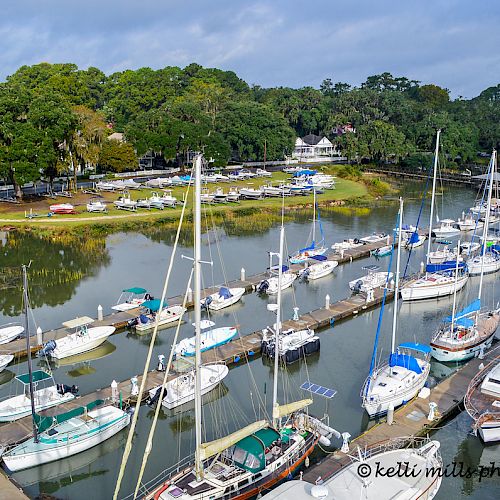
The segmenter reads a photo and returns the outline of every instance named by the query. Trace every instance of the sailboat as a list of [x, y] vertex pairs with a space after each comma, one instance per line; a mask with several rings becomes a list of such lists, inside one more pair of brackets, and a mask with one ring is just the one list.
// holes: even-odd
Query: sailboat
[[[307, 415], [298, 412], [313, 402], [308, 399], [280, 406], [277, 400], [277, 382], [278, 364], [275, 358], [275, 373], [273, 391], [273, 424], [265, 420], [257, 421], [227, 436], [208, 443], [202, 443], [201, 345], [201, 213], [199, 197], [201, 185], [200, 181], [201, 157], [197, 157], [196, 162], [195, 188], [196, 192], [195, 213], [194, 291], [195, 317], [195, 424], [196, 448], [194, 463], [187, 464], [185, 460], [171, 475], [168, 470], [159, 476], [152, 486], [146, 486], [145, 498], [164, 499], [196, 499], [209, 498], [213, 500], [226, 498], [239, 499], [249, 498], [272, 486], [294, 472], [313, 450], [319, 438], [316, 432], [311, 431]], [[297, 416], [290, 421], [294, 423], [281, 427], [281, 418], [293, 413]], [[280, 256], [284, 248], [280, 243]], [[276, 324], [280, 324], [279, 312]], [[282, 297], [280, 289], [278, 300]]]
[[[325, 246], [325, 242], [322, 225], [320, 217], [319, 208], [316, 201], [316, 189], [313, 189], [314, 196], [313, 205], [312, 237], [311, 245], [299, 250], [290, 257], [290, 263], [295, 264], [302, 263], [317, 255], [324, 255], [327, 251], [328, 248]], [[316, 242], [316, 224], [319, 223], [321, 238], [320, 242]], [[317, 213], [317, 219], [315, 218]]]
[[453, 294], [455, 290], [461, 290], [466, 284], [469, 276], [465, 264], [461, 263], [456, 270], [455, 261], [445, 262], [438, 264], [431, 264], [429, 258], [431, 252], [432, 224], [434, 212], [434, 208], [438, 163], [438, 158], [441, 130], [437, 132], [433, 171], [433, 181], [430, 214], [427, 255], [427, 263], [425, 275], [419, 278], [411, 280], [401, 287], [401, 294], [402, 300], [407, 301], [441, 297]]
[[[456, 312], [456, 292], [454, 296], [452, 316], [445, 318], [445, 325], [437, 333], [430, 344], [432, 349], [432, 356], [439, 361], [462, 361], [472, 358], [491, 346], [500, 320], [500, 309], [481, 312], [483, 280], [486, 264], [484, 257], [486, 253], [486, 245], [483, 243], [479, 287], [478, 298], [462, 310]], [[486, 214], [486, 220], [483, 235], [484, 242], [487, 232], [494, 172], [493, 166], [496, 152], [493, 151], [490, 173], [490, 189]]]
[[71, 456], [97, 445], [113, 436], [130, 423], [130, 415], [126, 412], [111, 405], [103, 406], [105, 400], [97, 400], [86, 405], [72, 409], [71, 411], [53, 416], [41, 416], [36, 411], [34, 392], [34, 376], [37, 372], [32, 372], [32, 366], [29, 329], [28, 308], [29, 301], [28, 294], [26, 266], [23, 266], [23, 276], [25, 327], [27, 342], [29, 381], [33, 434], [29, 439], [5, 451], [2, 455], [2, 459], [7, 468], [13, 472], [25, 469]]
[[[403, 211], [403, 201], [400, 197], [398, 244], [394, 298], [394, 308], [392, 330], [391, 353], [387, 362], [375, 369], [375, 363], [378, 340], [381, 324], [380, 318], [379, 320], [371, 364], [370, 371], [361, 391], [362, 405], [371, 417], [382, 414], [387, 412], [390, 406], [395, 408], [404, 404], [413, 398], [425, 384], [430, 370], [430, 347], [414, 343], [403, 343], [396, 347], [395, 345], [397, 325], [400, 265]], [[382, 317], [383, 308], [379, 316]]]

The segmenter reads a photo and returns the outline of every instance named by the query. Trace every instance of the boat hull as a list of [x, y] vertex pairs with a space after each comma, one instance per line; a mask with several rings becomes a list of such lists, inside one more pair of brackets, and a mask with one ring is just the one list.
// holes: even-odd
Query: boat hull
[[91, 350], [97, 347], [106, 341], [108, 337], [114, 333], [116, 327], [108, 326], [99, 327], [89, 328], [86, 335], [72, 334], [60, 340], [56, 341], [56, 348], [51, 352], [51, 356], [57, 359], [60, 359], [83, 353]]
[[479, 426], [478, 432], [481, 438], [485, 443], [496, 442], [500, 442], [500, 422], [497, 421], [495, 422], [483, 424], [480, 428]]
[[4, 344], [9, 342], [15, 339], [24, 332], [24, 327], [17, 325], [10, 325], [12, 326], [7, 326], [0, 328], [0, 344]]
[[[452, 279], [445, 282], [435, 284], [431, 283], [426, 285], [419, 286], [418, 287], [420, 280], [410, 283], [401, 289], [401, 298], [405, 301], [429, 299], [430, 298], [436, 298], [453, 294], [455, 289], [455, 280]], [[465, 275], [457, 280], [456, 285], [456, 290], [459, 291], [467, 284], [468, 275]]]
[[[226, 299], [220, 299], [219, 293], [212, 294], [210, 297], [212, 297], [212, 301], [208, 303], [208, 308], [215, 311], [223, 309], [232, 305], [239, 301], [245, 292], [245, 288], [231, 288], [229, 290], [232, 296]], [[203, 300], [201, 305], [205, 305], [205, 301]]]
[[[160, 319], [158, 321], [158, 326], [164, 326], [178, 321], [180, 317], [182, 317], [186, 311], [185, 307], [179, 306], [174, 306], [164, 310], [160, 315]], [[135, 326], [136, 331], [142, 332], [147, 331], [154, 329], [156, 322], [156, 318], [152, 318], [146, 323], [141, 323], [139, 320]], [[170, 313], [167, 311], [171, 311]]]
[[12, 355], [0, 355], [0, 372], [2, 372], [14, 358], [14, 356]]

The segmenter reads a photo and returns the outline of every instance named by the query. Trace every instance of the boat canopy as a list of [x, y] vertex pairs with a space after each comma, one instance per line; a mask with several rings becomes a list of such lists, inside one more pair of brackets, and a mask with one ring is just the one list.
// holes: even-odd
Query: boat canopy
[[[426, 272], [430, 273], [434, 273], [442, 271], [450, 271], [454, 270], [457, 266], [456, 261], [446, 261], [439, 264], [427, 264], [426, 268]], [[465, 270], [467, 267], [465, 262], [459, 262], [458, 267], [459, 270]]]
[[94, 319], [89, 317], [84, 316], [79, 318], [78, 318], [65, 322], [62, 323], [64, 327], [71, 329], [78, 328], [88, 325], [94, 322]]
[[314, 250], [316, 247], [315, 241], [312, 241], [311, 245], [307, 247], [300, 249], [298, 253], [301, 253], [306, 252], [312, 250]]
[[280, 434], [275, 430], [271, 428], [264, 428], [247, 437], [236, 443], [232, 451], [232, 460], [237, 466], [245, 470], [255, 473], [264, 469], [266, 464], [265, 450], [273, 444], [276, 440], [280, 438]]
[[[42, 381], [47, 380], [52, 378], [52, 376], [46, 372], [42, 370], [37, 370], [32, 372], [33, 382], [33, 383], [37, 383]], [[20, 382], [25, 385], [29, 385], [30, 382], [29, 373], [25, 373], [27, 374], [22, 374], [15, 377]]]
[[[479, 311], [481, 308], [481, 301], [480, 299], [476, 299], [471, 303], [463, 309], [461, 310], [456, 313], [454, 319], [456, 323], [459, 320], [464, 318], [472, 313]], [[450, 323], [453, 319], [452, 315], [445, 317], [445, 321]]]
[[[153, 300], [148, 300], [142, 303], [141, 306], [150, 310], [154, 312], [156, 312], [160, 310], [161, 300], [157, 299], [151, 299]], [[168, 306], [168, 302], [164, 301], [163, 306], [166, 307]]]
[[229, 288], [225, 287], [221, 287], [219, 291], [219, 296], [224, 299], [228, 299], [232, 297], [233, 296], [230, 291]]
[[313, 256], [310, 258], [318, 261], [326, 261], [327, 259], [327, 257], [323, 255], [314, 255], [316, 256]]
[[403, 343], [398, 346], [398, 348], [409, 349], [421, 352], [427, 354], [431, 353], [431, 348], [428, 346], [424, 344], [413, 343], [411, 342], [406, 342], [408, 343]]
[[60, 424], [72, 418], [74, 418], [84, 414], [85, 412], [90, 411], [103, 404], [105, 400], [99, 399], [85, 405], [75, 408], [67, 412], [63, 413], [53, 416], [43, 416], [35, 413], [34, 417], [35, 423], [39, 432], [43, 432], [45, 431], [54, 425]]
[[392, 353], [389, 359], [389, 367], [403, 367], [409, 370], [413, 371], [418, 374], [422, 373], [422, 370], [416, 358], [408, 354]]
[[126, 289], [122, 290], [123, 293], [131, 293], [139, 295], [141, 294], [145, 294], [147, 291], [146, 289], [139, 287], [133, 287]]

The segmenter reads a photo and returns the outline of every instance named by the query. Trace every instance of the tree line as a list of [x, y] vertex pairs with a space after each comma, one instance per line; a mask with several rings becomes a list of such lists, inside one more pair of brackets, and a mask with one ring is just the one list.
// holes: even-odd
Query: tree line
[[[344, 156], [353, 161], [403, 161], [410, 165], [423, 164], [429, 160], [425, 154], [431, 151], [436, 129], [443, 129], [443, 149], [451, 165], [459, 167], [476, 158], [478, 151], [489, 151], [500, 143], [500, 85], [486, 89], [473, 99], [451, 99], [447, 89], [386, 73], [370, 76], [358, 87], [326, 78], [318, 89], [311, 87], [295, 89], [285, 87], [263, 88], [257, 85], [250, 86], [233, 72], [191, 64], [185, 68], [171, 67], [155, 70], [148, 68], [118, 72], [107, 76], [97, 68], [80, 69], [74, 64], [42, 64], [20, 68], [0, 85], [0, 177], [15, 185], [17, 196], [22, 196], [19, 186], [43, 177], [50, 180], [64, 172], [76, 172], [76, 165], [97, 167], [104, 171], [119, 171], [138, 167], [138, 158], [149, 150], [180, 162], [189, 150], [200, 150], [218, 166], [226, 165], [228, 161], [254, 161], [263, 159], [278, 160], [292, 153], [295, 137], [310, 134], [326, 136], [339, 146]], [[107, 140], [109, 134], [116, 131], [124, 134], [126, 142]], [[337, 134], [338, 127], [350, 123], [356, 132]]]

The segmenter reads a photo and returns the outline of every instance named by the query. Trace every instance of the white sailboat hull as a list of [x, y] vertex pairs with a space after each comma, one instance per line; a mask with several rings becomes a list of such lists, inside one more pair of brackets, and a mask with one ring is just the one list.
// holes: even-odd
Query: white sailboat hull
[[56, 341], [56, 348], [49, 354], [56, 359], [60, 359], [89, 351], [97, 347], [107, 340], [108, 337], [114, 333], [116, 327], [108, 326], [107, 326], [89, 328], [84, 334], [77, 333], [71, 334], [62, 339]]
[[[450, 295], [454, 293], [455, 287], [455, 279], [453, 276], [449, 277], [438, 275], [430, 275], [428, 276], [409, 283], [401, 289], [401, 296], [403, 301], [419, 300]], [[462, 289], [465, 285], [467, 283], [468, 275], [465, 275], [456, 280], [456, 290], [458, 291]]]
[[[31, 414], [31, 399], [24, 394], [12, 397], [0, 402], [0, 422], [11, 422], [27, 416]], [[63, 395], [59, 394], [55, 386], [52, 386], [34, 391], [35, 411], [38, 412], [56, 406], [74, 399], [75, 395], [71, 393], [67, 393]]]
[[451, 362], [459, 362], [467, 360], [477, 356], [482, 350], [485, 351], [490, 348], [494, 338], [494, 333], [492, 336], [479, 344], [470, 348], [456, 351], [449, 351], [445, 349], [435, 346], [431, 345], [432, 351], [432, 357], [438, 361]]
[[[194, 372], [181, 375], [166, 383], [166, 394], [162, 402], [162, 406], [168, 409], [172, 409], [194, 400]], [[229, 370], [226, 365], [217, 364], [202, 366], [200, 370], [201, 378], [201, 394], [205, 395], [219, 385], [228, 374]], [[158, 390], [162, 386], [157, 386], [149, 391], [150, 398], [153, 398]]]
[[475, 276], [481, 274], [481, 268], [484, 267], [484, 274], [494, 273], [500, 270], [500, 256], [486, 255], [484, 256], [478, 256], [474, 257], [467, 262], [467, 266], [469, 270], [469, 274]]
[[[113, 407], [106, 407], [87, 413], [92, 419], [86, 424], [79, 426], [83, 430], [78, 434], [69, 435], [65, 440], [52, 439], [49, 434], [43, 432], [39, 443], [34, 443], [32, 438], [27, 442], [19, 445], [2, 456], [4, 462], [8, 469], [13, 472], [37, 466], [54, 461], [66, 458], [89, 449], [110, 438], [128, 425], [130, 421], [130, 414]], [[74, 418], [76, 424], [79, 420]]]

